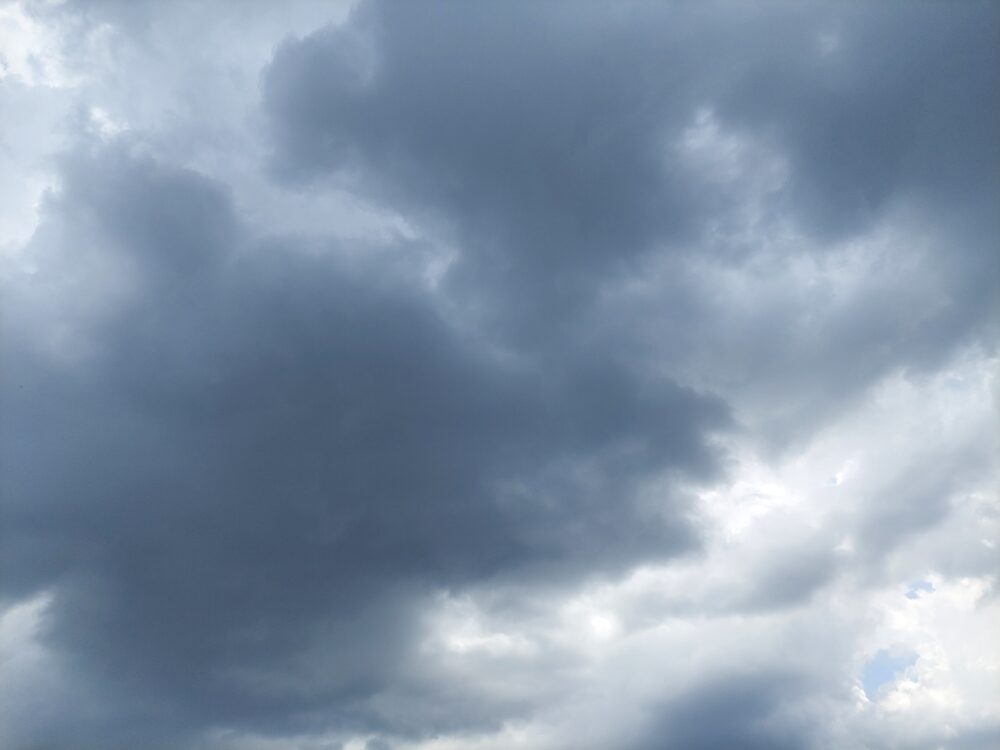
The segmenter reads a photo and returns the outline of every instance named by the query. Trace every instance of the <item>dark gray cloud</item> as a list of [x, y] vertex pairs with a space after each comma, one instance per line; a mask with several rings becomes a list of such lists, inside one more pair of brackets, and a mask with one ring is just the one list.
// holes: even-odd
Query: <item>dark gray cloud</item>
[[[446, 2], [405, 9], [375, 2], [357, 7], [351, 22], [282, 44], [262, 78], [263, 102], [274, 144], [272, 169], [292, 186], [343, 183], [440, 227], [460, 251], [444, 282], [453, 299], [492, 336], [515, 347], [542, 348], [573, 338], [692, 383], [709, 384], [739, 404], [753, 403], [756, 436], [783, 451], [863, 397], [869, 386], [896, 368], [933, 369], [970, 343], [995, 341], [1000, 328], [995, 279], [1000, 278], [998, 146], [998, 18], [988, 5], [850, 6], [639, 6], [481, 5], [460, 9]], [[764, 156], [742, 156], [737, 182], [723, 185], [686, 166], [676, 149], [705, 110], [725, 135], [707, 159], [731, 159], [732, 139], [778, 154], [786, 175], [779, 187], [759, 191], [752, 181], [771, 167]], [[888, 224], [907, 227], [846, 261], [834, 251]], [[655, 278], [648, 295], [623, 294], [621, 307], [608, 303], [606, 289]], [[735, 270], [752, 287], [733, 296], [718, 287]], [[789, 275], [789, 266], [807, 257], [821, 283]], [[761, 250], [789, 229], [796, 235], [780, 252]], [[834, 269], [851, 263], [855, 279], [843, 288]], [[745, 233], [747, 190], [754, 191], [751, 232]]]
[[[38, 275], [51, 285], [79, 246], [91, 264], [108, 256], [131, 276], [128, 298], [95, 321], [77, 319], [74, 333], [90, 350], [71, 374], [14, 330], [4, 398], [5, 586], [11, 596], [54, 585], [60, 593], [48, 637], [120, 689], [142, 687], [156, 707], [195, 723], [269, 723], [301, 717], [338, 701], [356, 702], [385, 685], [413, 633], [408, 625], [416, 593], [490, 577], [605, 574], [637, 559], [669, 557], [697, 543], [681, 511], [654, 517], [632, 501], [639, 482], [664, 470], [707, 479], [716, 469], [703, 437], [726, 422], [723, 406], [667, 381], [645, 381], [596, 353], [564, 351], [507, 365], [442, 322], [427, 299], [362, 262], [346, 269], [331, 256], [307, 257], [287, 251], [280, 242], [247, 243], [224, 189], [205, 178], [109, 147], [67, 160], [62, 194], [46, 207], [62, 243]], [[318, 659], [331, 672], [301, 674], [295, 660]], [[52, 229], [45, 218], [34, 240], [43, 245]]]
[[[408, 747], [437, 738], [459, 743], [526, 729], [526, 747], [690, 747], [922, 746], [913, 733], [851, 697], [850, 670], [899, 634], [863, 612], [879, 586], [958, 571], [907, 606], [964, 606], [989, 590], [994, 506], [980, 497], [997, 464], [969, 401], [997, 348], [1000, 214], [1000, 15], [991, 3], [899, 4], [394, 3], [371, 0], [334, 25], [307, 2], [287, 24], [262, 7], [92, 2], [28, 9], [67, 35], [60, 53], [100, 73], [74, 102], [32, 237], [3, 268], [3, 365], [0, 389], [0, 602], [7, 613], [48, 596], [34, 628], [0, 617], [0, 637], [42, 649], [38, 663], [88, 700], [48, 720], [0, 721], [0, 738], [18, 749], [330, 747]], [[854, 462], [878, 463], [894, 437], [879, 418], [892, 376], [922, 384], [942, 406], [898, 398], [922, 418], [901, 425], [897, 461], [870, 469], [858, 488], [818, 489]], [[393, 229], [361, 239], [335, 218], [346, 196]], [[985, 747], [996, 726], [967, 718], [956, 717], [954, 747]], [[941, 550], [958, 538], [970, 549], [960, 559], [913, 551], [922, 534]], [[915, 661], [926, 689], [951, 692], [925, 652]], [[787, 638], [822, 641], [807, 659], [773, 646]], [[822, 454], [831, 429], [851, 437]], [[863, 430], [843, 420], [872, 412]], [[647, 670], [671, 663], [662, 681]]]
[[648, 738], [636, 747], [650, 750], [678, 745], [695, 750], [712, 750], [735, 745], [748, 748], [772, 748], [786, 750], [809, 747], [809, 739], [803, 726], [797, 726], [795, 721], [781, 715], [782, 704], [786, 705], [803, 686], [802, 680], [793, 674], [774, 673], [770, 674], [734, 674], [721, 681], [709, 681], [693, 687], [661, 710], [653, 721]]
[[[998, 268], [988, 240], [997, 230], [994, 207], [1000, 197], [995, 165], [1000, 158], [994, 133], [998, 126], [996, 17], [988, 6], [970, 3], [957, 8], [926, 4], [901, 13], [899, 7], [818, 6], [795, 9], [764, 4], [750, 8], [625, 5], [484, 5], [460, 8], [448, 2], [401, 8], [394, 4], [366, 3], [347, 26], [330, 28], [281, 46], [263, 78], [263, 96], [276, 143], [275, 170], [292, 182], [348, 174], [385, 200], [442, 217], [457, 232], [463, 255], [454, 275], [460, 295], [471, 277], [478, 296], [504, 278], [517, 292], [527, 320], [515, 317], [516, 335], [538, 335], [540, 316], [562, 336], [563, 319], [556, 310], [579, 312], [580, 295], [651, 248], [694, 246], [728, 211], [722, 195], [697, 183], [669, 150], [701, 107], [712, 108], [723, 125], [779, 145], [790, 162], [790, 179], [762, 208], [766, 215], [792, 218], [806, 234], [823, 239], [851, 236], [876, 222], [894, 202], [911, 196], [945, 214], [938, 220], [972, 225], [973, 236], [962, 236], [959, 266], [975, 280]], [[980, 281], [964, 292], [980, 306], [988, 290]], [[837, 48], [824, 56], [823, 34], [835, 34]], [[865, 329], [846, 320], [856, 337]]]

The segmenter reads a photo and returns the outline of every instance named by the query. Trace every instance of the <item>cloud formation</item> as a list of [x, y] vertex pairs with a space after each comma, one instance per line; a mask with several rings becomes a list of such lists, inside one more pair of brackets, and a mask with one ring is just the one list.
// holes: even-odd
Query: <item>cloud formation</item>
[[7, 43], [0, 89], [5, 171], [30, 190], [0, 216], [3, 300], [0, 394], [0, 744], [19, 750], [295, 748], [989, 748], [1000, 736], [997, 578], [1000, 514], [997, 415], [1000, 237], [1000, 17], [992, 5], [731, 5], [390, 3], [369, 0], [345, 7], [115, 3], [16, 3], [0, 17]]

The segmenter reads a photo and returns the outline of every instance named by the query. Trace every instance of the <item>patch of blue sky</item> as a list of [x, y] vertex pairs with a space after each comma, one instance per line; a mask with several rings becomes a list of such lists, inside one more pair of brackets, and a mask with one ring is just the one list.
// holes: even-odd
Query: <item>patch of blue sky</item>
[[873, 700], [881, 687], [891, 682], [900, 674], [915, 663], [918, 657], [915, 652], [908, 650], [899, 650], [894, 648], [880, 650], [866, 664], [862, 672], [862, 683], [868, 699]]
[[920, 597], [921, 592], [925, 592], [929, 593], [935, 590], [933, 586], [929, 581], [921, 580], [911, 585], [905, 596], [909, 599], [916, 599]]

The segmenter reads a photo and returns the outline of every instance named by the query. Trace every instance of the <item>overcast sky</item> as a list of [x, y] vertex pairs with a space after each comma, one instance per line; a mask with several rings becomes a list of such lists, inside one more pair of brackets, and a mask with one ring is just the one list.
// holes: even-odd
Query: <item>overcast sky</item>
[[1000, 743], [1000, 5], [990, 2], [397, 2], [6, 0], [0, 17], [0, 748], [23, 750], [993, 750]]

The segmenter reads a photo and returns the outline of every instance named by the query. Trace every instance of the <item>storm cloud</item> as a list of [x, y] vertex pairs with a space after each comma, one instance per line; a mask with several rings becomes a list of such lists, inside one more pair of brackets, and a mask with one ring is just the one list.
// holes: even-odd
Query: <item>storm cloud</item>
[[[393, 3], [365, 0], [352, 5], [215, 3], [18, 2], [0, 11], [3, 208], [0, 438], [0, 743], [15, 750], [298, 748], [988, 748], [998, 733], [1000, 510], [996, 398], [1000, 305], [1000, 15], [992, 4]], [[866, 663], [899, 652], [908, 658], [869, 695], [863, 685]]]

